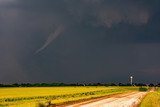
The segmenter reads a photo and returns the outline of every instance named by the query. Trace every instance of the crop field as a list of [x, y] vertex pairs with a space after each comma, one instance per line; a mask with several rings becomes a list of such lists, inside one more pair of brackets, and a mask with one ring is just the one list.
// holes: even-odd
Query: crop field
[[147, 95], [142, 101], [140, 105], [140, 107], [160, 107], [160, 88], [158, 88], [155, 92], [151, 92], [147, 94]]
[[138, 87], [105, 87], [101, 86], [95, 87], [80, 87], [76, 86], [78, 87], [39, 87], [21, 88], [23, 87], [17, 88], [0, 88], [0, 107], [36, 107], [38, 103], [39, 105], [40, 103], [45, 104], [46, 102], [50, 102], [53, 104], [60, 104], [68, 102], [83, 100], [98, 97], [114, 94], [127, 92], [132, 91], [138, 91]]

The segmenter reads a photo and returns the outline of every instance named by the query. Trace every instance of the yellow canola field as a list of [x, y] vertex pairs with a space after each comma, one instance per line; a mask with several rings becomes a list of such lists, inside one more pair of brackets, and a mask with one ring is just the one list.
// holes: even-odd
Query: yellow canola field
[[17, 88], [0, 88], [0, 107], [2, 106], [14, 107], [35, 107], [37, 103], [44, 103], [50, 101], [51, 101], [52, 104], [58, 104], [66, 102], [75, 101], [84, 99], [88, 99], [92, 98], [99, 97], [112, 94], [120, 93], [130, 91], [134, 91], [139, 89], [136, 87], [106, 87], [102, 86], [94, 87], [80, 87], [76, 86], [78, 87], [33, 87], [25, 88], [21, 87]]

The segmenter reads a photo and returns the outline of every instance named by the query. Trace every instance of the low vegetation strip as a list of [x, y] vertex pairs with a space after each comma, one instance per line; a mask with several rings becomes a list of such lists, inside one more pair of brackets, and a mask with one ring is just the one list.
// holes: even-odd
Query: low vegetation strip
[[148, 93], [142, 101], [140, 105], [140, 107], [160, 107], [160, 88], [158, 89], [156, 90], [158, 91]]
[[140, 107], [160, 107], [160, 93], [158, 92], [152, 92], [150, 93], [143, 99], [141, 104]]
[[[29, 106], [27, 105], [30, 104], [30, 107], [34, 107], [36, 103], [40, 102], [44, 103], [49, 101], [53, 104], [58, 104], [66, 102], [75, 101], [84, 99], [88, 99], [98, 97], [104, 96], [112, 94], [121, 93], [129, 91], [134, 91], [138, 90], [138, 87], [48, 87], [50, 88], [44, 87], [46, 88], [39, 87], [37, 88], [0, 88], [0, 106], [12, 106], [17, 105], [24, 104], [23, 107], [25, 107], [24, 105]], [[25, 103], [29, 103], [27, 104]]]

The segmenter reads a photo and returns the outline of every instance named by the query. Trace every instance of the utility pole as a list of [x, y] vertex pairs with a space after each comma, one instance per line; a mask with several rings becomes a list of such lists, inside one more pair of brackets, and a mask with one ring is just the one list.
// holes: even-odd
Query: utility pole
[[133, 76], [130, 76], [130, 83], [132, 86], [133, 82]]

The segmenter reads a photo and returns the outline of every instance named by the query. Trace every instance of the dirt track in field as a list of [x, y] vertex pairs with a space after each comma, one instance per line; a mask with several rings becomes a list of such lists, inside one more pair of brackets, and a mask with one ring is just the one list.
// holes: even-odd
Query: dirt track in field
[[79, 103], [78, 103], [71, 105], [65, 106], [68, 107], [137, 107], [137, 106], [140, 102], [143, 97], [148, 93], [146, 92], [130, 92], [132, 93], [121, 94], [115, 95], [108, 97], [106, 97], [94, 100], [87, 101]]

